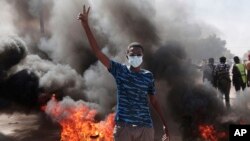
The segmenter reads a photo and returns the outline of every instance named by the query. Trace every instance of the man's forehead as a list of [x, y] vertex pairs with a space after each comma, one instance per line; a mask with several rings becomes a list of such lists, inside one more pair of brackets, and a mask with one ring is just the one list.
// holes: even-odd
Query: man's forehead
[[140, 43], [136, 42], [133, 42], [129, 44], [127, 50], [130, 50], [130, 48], [140, 48], [143, 52], [143, 47]]
[[141, 48], [137, 47], [130, 47], [126, 50], [129, 52], [143, 52]]

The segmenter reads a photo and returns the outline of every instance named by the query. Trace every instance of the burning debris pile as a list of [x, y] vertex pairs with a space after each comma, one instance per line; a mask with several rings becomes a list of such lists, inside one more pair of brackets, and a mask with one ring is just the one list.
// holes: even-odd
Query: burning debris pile
[[105, 120], [105, 121], [96, 122], [95, 118], [97, 111], [94, 109], [89, 108], [90, 106], [86, 103], [82, 101], [76, 101], [78, 102], [73, 101], [70, 97], [64, 97], [62, 101], [57, 101], [54, 96], [52, 98], [44, 108], [45, 112], [49, 115], [60, 124], [62, 128], [61, 137], [61, 141], [93, 141], [91, 140], [100, 141], [113, 141], [114, 116], [114, 114], [109, 114]]
[[228, 133], [226, 131], [218, 132], [213, 125], [200, 125], [199, 127], [199, 131], [202, 138], [202, 139], [212, 141], [221, 141], [225, 140], [224, 141], [228, 140]]

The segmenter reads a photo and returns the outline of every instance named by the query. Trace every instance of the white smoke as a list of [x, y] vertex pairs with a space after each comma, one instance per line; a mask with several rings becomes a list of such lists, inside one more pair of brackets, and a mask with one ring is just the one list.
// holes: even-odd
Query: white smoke
[[28, 55], [27, 57], [14, 68], [13, 69], [14, 73], [24, 69], [27, 69], [32, 71], [36, 73], [40, 79], [39, 84], [40, 87], [43, 88], [46, 93], [58, 93], [62, 95], [68, 95], [74, 98], [84, 98], [84, 94], [83, 93], [84, 87], [83, 78], [73, 69], [70, 66], [53, 63], [50, 61], [41, 59], [39, 56], [35, 55]]
[[51, 37], [47, 38], [42, 38], [40, 44], [39, 49], [48, 53], [53, 61], [65, 64], [69, 64], [75, 69], [79, 72], [83, 72], [82, 68], [87, 65], [89, 55], [87, 51], [88, 47], [86, 40], [83, 35], [84, 35], [83, 31], [79, 22], [76, 18], [77, 14], [82, 10], [82, 1], [76, 0], [71, 1], [65, 0], [59, 0], [61, 1], [54, 0], [50, 18], [49, 23]]
[[97, 110], [100, 108], [99, 105], [85, 102], [81, 100], [75, 101], [71, 98], [67, 96], [68, 97], [64, 97], [62, 101], [59, 101], [59, 102], [54, 99], [51, 99], [48, 103], [46, 107], [45, 112], [52, 117], [52, 119], [57, 121], [60, 122], [60, 121], [69, 117], [72, 116], [73, 113], [71, 113], [73, 108], [76, 112], [77, 110], [81, 111], [84, 109], [85, 109], [82, 114], [83, 114], [84, 117], [81, 117], [85, 119], [91, 118], [89, 119], [93, 120], [91, 119], [95, 117], [88, 117], [96, 113], [96, 109]]
[[85, 85], [86, 87], [84, 91], [88, 98], [88, 100], [98, 103], [108, 111], [110, 111], [113, 107], [115, 104], [116, 99], [115, 84], [113, 79], [108, 73], [106, 69], [103, 65], [98, 62], [98, 65], [94, 65], [89, 68], [89, 69], [85, 71], [84, 75], [84, 79]]
[[14, 20], [15, 16], [12, 14], [16, 14], [15, 13], [13, 9], [13, 7], [10, 7], [12, 6], [8, 4], [6, 0], [1, 0], [0, 3], [0, 7], [1, 11], [0, 16], [1, 17], [0, 24], [0, 36], [13, 35], [15, 35], [17, 32], [17, 30], [14, 24]]

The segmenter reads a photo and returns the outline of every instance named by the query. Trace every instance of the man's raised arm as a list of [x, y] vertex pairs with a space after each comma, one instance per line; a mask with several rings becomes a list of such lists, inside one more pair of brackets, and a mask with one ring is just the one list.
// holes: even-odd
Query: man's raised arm
[[110, 61], [108, 57], [102, 52], [101, 51], [98, 46], [97, 42], [89, 26], [88, 21], [88, 15], [90, 11], [90, 7], [89, 6], [86, 12], [85, 6], [84, 4], [83, 8], [83, 12], [78, 15], [78, 20], [80, 20], [82, 25], [85, 30], [88, 40], [92, 49], [96, 56], [101, 62], [101, 63], [109, 69], [110, 67]]

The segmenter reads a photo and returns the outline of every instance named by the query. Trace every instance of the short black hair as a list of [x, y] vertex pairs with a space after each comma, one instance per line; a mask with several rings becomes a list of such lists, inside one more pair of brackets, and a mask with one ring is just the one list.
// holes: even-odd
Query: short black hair
[[134, 47], [141, 48], [142, 51], [144, 51], [144, 49], [142, 45], [140, 43], [136, 42], [133, 42], [129, 44], [127, 49], [131, 49], [129, 48]]
[[240, 60], [238, 56], [236, 56], [233, 58], [235, 63], [240, 63]]
[[214, 63], [214, 58], [209, 58], [208, 61], [209, 59], [209, 63]]
[[221, 63], [225, 63], [226, 61], [226, 57], [223, 56], [219, 58], [219, 59]]

